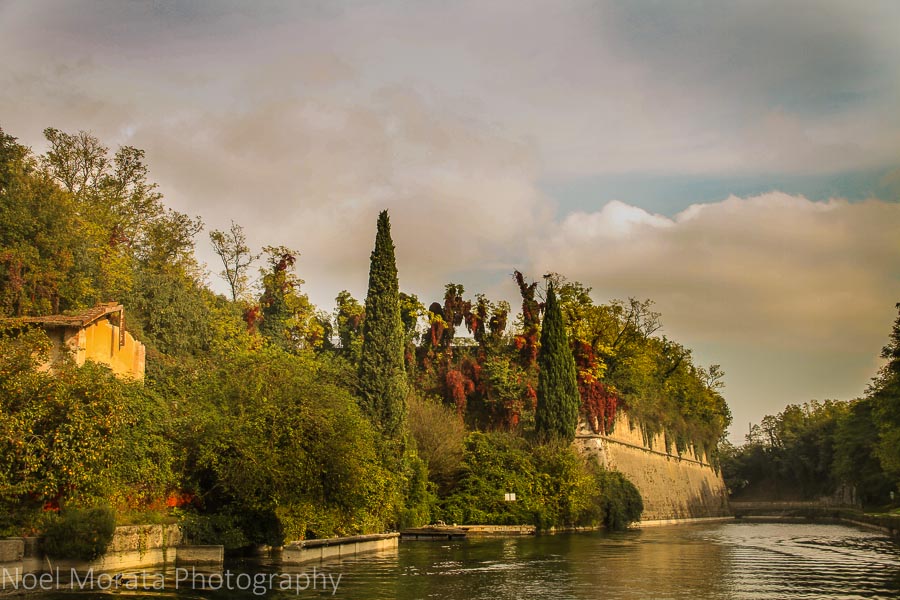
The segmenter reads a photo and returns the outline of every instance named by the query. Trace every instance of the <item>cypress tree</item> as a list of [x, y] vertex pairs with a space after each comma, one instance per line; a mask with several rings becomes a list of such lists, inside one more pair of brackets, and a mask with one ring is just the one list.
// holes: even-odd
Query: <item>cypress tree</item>
[[535, 418], [535, 425], [538, 436], [544, 440], [561, 439], [571, 443], [574, 439], [578, 418], [580, 399], [577, 386], [574, 358], [568, 343], [561, 310], [552, 283], [549, 283], [540, 341], [541, 346], [538, 357], [539, 374]]
[[363, 339], [359, 370], [359, 393], [361, 406], [374, 424], [386, 438], [397, 440], [402, 437], [406, 415], [407, 386], [404, 363], [404, 340], [399, 301], [399, 288], [394, 248], [390, 232], [390, 224], [387, 210], [379, 213], [374, 250], [371, 255], [368, 289], [365, 305], [365, 319], [363, 325]]

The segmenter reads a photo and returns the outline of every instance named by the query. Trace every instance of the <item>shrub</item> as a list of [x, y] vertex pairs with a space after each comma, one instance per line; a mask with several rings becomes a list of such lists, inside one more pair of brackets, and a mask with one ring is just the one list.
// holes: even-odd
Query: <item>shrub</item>
[[57, 520], [49, 526], [45, 533], [44, 548], [47, 555], [53, 558], [61, 559], [94, 560], [105, 552], [115, 532], [115, 515], [113, 509], [106, 507], [95, 507], [84, 509], [64, 509]]
[[[537, 488], [537, 480], [528, 444], [523, 438], [507, 433], [484, 433], [474, 432], [467, 437], [465, 454], [462, 462], [460, 479], [452, 494], [444, 500], [444, 520], [457, 523], [513, 525], [535, 523], [543, 503]], [[516, 502], [506, 502], [504, 494], [513, 491], [518, 495]]]
[[465, 447], [466, 430], [462, 420], [454, 410], [433, 399], [423, 398], [416, 394], [409, 394], [409, 428], [416, 445], [417, 454], [427, 465], [429, 479], [438, 486], [439, 490], [444, 492], [450, 489], [458, 474]]
[[0, 501], [0, 538], [9, 537], [23, 537], [39, 535], [58, 517], [55, 513], [46, 511], [38, 504], [16, 501], [12, 502]]
[[221, 545], [230, 550], [248, 546], [249, 542], [242, 529], [241, 524], [234, 515], [225, 513], [207, 514], [185, 513], [180, 523], [185, 538], [194, 544], [205, 545]]
[[[611, 529], [621, 529], [639, 518], [642, 508], [642, 501], [636, 488], [619, 473], [603, 471], [587, 461], [568, 444], [554, 443], [531, 445], [524, 438], [508, 433], [476, 433], [468, 435], [459, 483], [443, 501], [443, 517], [447, 522], [512, 525], [531, 524], [541, 529], [605, 525]], [[516, 492], [516, 501], [504, 500], [506, 492]]]
[[643, 510], [643, 502], [639, 491], [623, 474], [616, 471], [599, 471], [596, 475], [596, 481], [600, 491], [600, 506], [602, 510], [602, 520], [605, 527], [611, 530], [621, 530], [626, 528], [633, 522], [638, 521]]

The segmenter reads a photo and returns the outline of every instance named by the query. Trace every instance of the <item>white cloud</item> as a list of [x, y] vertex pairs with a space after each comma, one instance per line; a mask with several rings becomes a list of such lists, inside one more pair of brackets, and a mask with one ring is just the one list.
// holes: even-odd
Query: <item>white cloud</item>
[[661, 215], [651, 214], [643, 209], [617, 200], [613, 200], [604, 205], [600, 211], [594, 213], [574, 212], [565, 217], [561, 225], [560, 238], [574, 240], [576, 244], [580, 242], [588, 242], [598, 239], [604, 239], [609, 241], [626, 240], [631, 237], [640, 236], [643, 230], [650, 229], [668, 228], [674, 225], [673, 221]]
[[883, 334], [880, 324], [872, 323], [871, 316], [890, 311], [900, 278], [900, 248], [895, 235], [900, 229], [900, 205], [873, 200], [854, 204], [840, 199], [822, 203], [778, 192], [745, 199], [732, 197], [720, 202], [693, 206], [670, 219], [618, 202], [609, 203], [598, 213], [569, 215], [549, 239], [532, 245], [535, 271], [557, 271], [594, 286], [599, 294], [649, 296], [659, 301], [670, 324], [700, 339], [717, 340], [741, 334], [746, 343], [779, 343], [800, 348], [811, 343], [837, 346]]

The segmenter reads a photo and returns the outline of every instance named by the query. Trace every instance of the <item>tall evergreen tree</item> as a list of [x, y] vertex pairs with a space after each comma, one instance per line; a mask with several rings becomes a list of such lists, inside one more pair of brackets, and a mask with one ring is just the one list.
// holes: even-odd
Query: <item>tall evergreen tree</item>
[[359, 393], [362, 408], [386, 438], [395, 440], [402, 437], [406, 415], [406, 403], [407, 387], [404, 364], [404, 335], [399, 302], [399, 288], [394, 248], [390, 232], [390, 224], [387, 211], [382, 211], [378, 218], [375, 247], [371, 255], [368, 289], [365, 305], [365, 319], [363, 323], [363, 342], [359, 370]]
[[567, 339], [561, 309], [551, 282], [548, 286], [538, 359], [539, 373], [535, 419], [535, 427], [540, 438], [547, 439], [560, 439], [570, 442], [574, 439], [578, 418], [580, 399], [577, 386], [574, 358]]

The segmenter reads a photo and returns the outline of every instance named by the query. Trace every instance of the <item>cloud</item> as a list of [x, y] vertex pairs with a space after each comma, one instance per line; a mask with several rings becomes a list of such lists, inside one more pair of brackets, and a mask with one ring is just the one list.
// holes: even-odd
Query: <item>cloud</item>
[[[345, 101], [363, 103], [387, 89], [422, 94], [463, 120], [472, 117], [495, 134], [530, 145], [544, 177], [564, 177], [630, 173], [816, 173], [896, 166], [900, 148], [900, 118], [895, 108], [900, 99], [900, 40], [891, 26], [900, 16], [897, 3], [872, 1], [860, 6], [831, 2], [718, 7], [652, 3], [419, 3], [413, 6], [397, 3], [267, 3], [263, 9], [232, 3], [204, 2], [169, 6], [156, 3], [48, 4], [38, 2], [0, 6], [0, 49], [8, 58], [0, 98], [4, 119], [33, 122], [43, 117], [103, 131], [127, 129], [128, 120], [155, 126], [186, 107], [223, 116], [235, 110], [253, 112], [283, 96], [317, 96], [324, 90]], [[73, 71], [57, 79], [59, 66]]]
[[167, 195], [181, 211], [199, 212], [212, 228], [226, 227], [230, 218], [243, 225], [253, 243], [283, 243], [301, 251], [300, 269], [320, 303], [329, 308], [336, 291], [344, 287], [363, 294], [377, 210], [389, 208], [405, 283], [422, 291], [437, 295], [451, 273], [499, 268], [512, 271], [517, 239], [527, 239], [539, 222], [548, 219], [545, 199], [537, 189], [534, 161], [530, 147], [496, 134], [487, 124], [449, 112], [426, 95], [400, 88], [383, 89], [361, 102], [336, 97], [329, 91], [289, 93], [245, 111], [230, 110], [219, 114], [186, 111], [163, 124], [137, 127], [133, 136], [143, 140], [156, 177], [166, 182]]
[[900, 205], [874, 200], [852, 204], [846, 201], [812, 202], [800, 196], [773, 193], [749, 198], [731, 197], [721, 202], [692, 206], [671, 219], [614, 200], [595, 213], [575, 213], [566, 217], [547, 241], [537, 241], [532, 248], [535, 271], [555, 270], [592, 286], [600, 295], [641, 295], [656, 299], [672, 327], [689, 332], [697, 339], [717, 341], [739, 335], [748, 344], [776, 344], [788, 347], [825, 346], [835, 348], [883, 335], [882, 324], [870, 318], [891, 310], [900, 280], [900, 246], [895, 237], [900, 228]]

